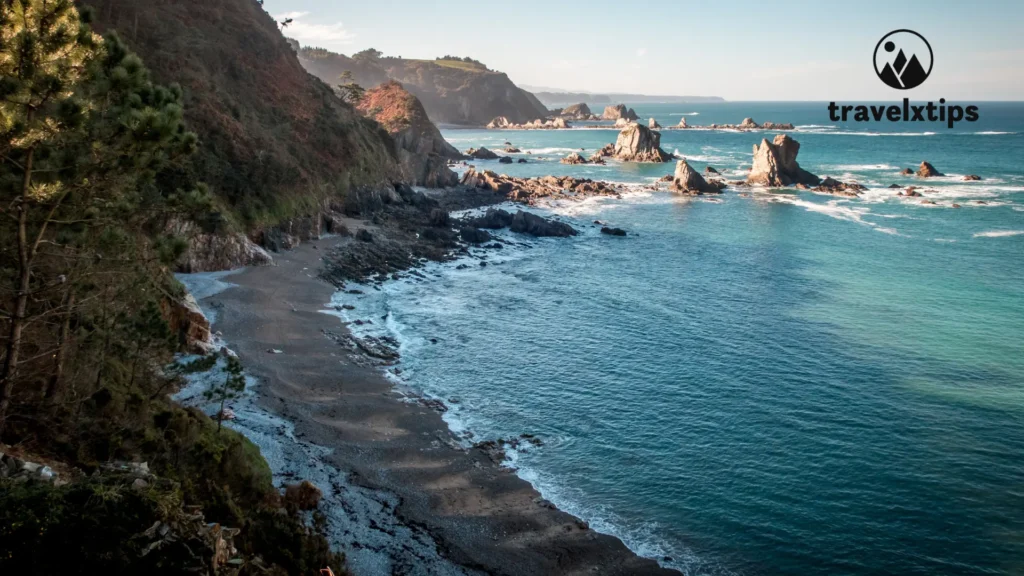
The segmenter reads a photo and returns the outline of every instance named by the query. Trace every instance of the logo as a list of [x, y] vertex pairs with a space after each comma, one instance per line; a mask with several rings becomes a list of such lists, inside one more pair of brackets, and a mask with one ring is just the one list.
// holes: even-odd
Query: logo
[[911, 89], [921, 85], [930, 75], [934, 61], [934, 56], [930, 45], [924, 37], [914, 31], [906, 29], [898, 29], [887, 34], [877, 43], [874, 54], [874, 68], [879, 78], [890, 87], [901, 90]]

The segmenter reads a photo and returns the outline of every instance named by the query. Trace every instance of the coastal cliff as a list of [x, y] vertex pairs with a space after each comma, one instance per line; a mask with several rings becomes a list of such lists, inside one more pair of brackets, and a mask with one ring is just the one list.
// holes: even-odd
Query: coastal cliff
[[346, 71], [351, 73], [355, 82], [369, 89], [388, 80], [396, 80], [421, 101], [430, 119], [435, 123], [482, 126], [497, 117], [504, 117], [514, 123], [523, 123], [548, 116], [548, 110], [530, 93], [517, 87], [506, 74], [490, 70], [480, 64], [453, 59], [431, 60], [416, 60], [386, 57], [375, 51], [365, 51], [350, 57], [318, 48], [301, 48], [298, 53], [300, 63], [311, 73], [331, 85], [336, 84], [340, 75]]
[[[198, 230], [188, 239], [196, 253], [190, 255], [188, 268], [195, 272], [258, 262], [242, 235], [259, 243], [265, 231], [292, 217], [317, 215], [332, 203], [341, 203], [355, 190], [385, 188], [403, 176], [391, 139], [377, 124], [334, 95], [332, 88], [307, 73], [276, 23], [255, 1], [241, 0], [140, 3], [129, 0], [93, 0], [94, 27], [101, 32], [116, 31], [146, 63], [156, 81], [180, 85], [184, 93], [184, 119], [198, 137], [198, 150], [187, 162], [161, 174], [158, 183], [170, 193], [201, 183], [209, 187], [217, 211], [204, 230]], [[229, 242], [201, 235], [205, 233], [241, 235]], [[243, 256], [242, 261], [232, 261], [231, 253]]]
[[447, 161], [463, 159], [463, 155], [443, 138], [439, 130], [429, 119], [421, 102], [396, 81], [388, 81], [366, 92], [361, 99], [357, 108], [360, 112], [381, 124], [394, 139], [397, 153], [403, 172], [403, 180], [413, 184], [433, 188], [451, 186], [458, 183], [458, 175], [447, 166]]

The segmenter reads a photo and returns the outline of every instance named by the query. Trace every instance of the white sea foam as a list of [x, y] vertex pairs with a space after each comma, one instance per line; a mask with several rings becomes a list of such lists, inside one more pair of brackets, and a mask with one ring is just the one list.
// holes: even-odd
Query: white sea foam
[[835, 170], [852, 171], [866, 171], [889, 170], [895, 170], [899, 168], [888, 164], [865, 164], [861, 165], [836, 165], [831, 168]]
[[684, 113], [670, 113], [669, 116], [696, 116], [700, 114], [699, 112], [688, 112]]
[[1014, 135], [1018, 133], [1016, 132], [992, 131], [982, 131], [978, 132], [974, 132], [971, 134], [978, 135]]
[[973, 237], [977, 238], [984, 237], [990, 238], [1005, 237], [1024, 235], [1024, 230], [1001, 230], [997, 231], [988, 231], [974, 234]]

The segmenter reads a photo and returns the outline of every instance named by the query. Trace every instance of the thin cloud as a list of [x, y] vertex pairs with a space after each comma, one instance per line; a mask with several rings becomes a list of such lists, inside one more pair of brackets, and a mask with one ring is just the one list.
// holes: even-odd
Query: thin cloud
[[308, 21], [309, 12], [289, 12], [273, 16], [279, 23], [289, 19], [293, 20], [285, 29], [286, 35], [297, 40], [303, 45], [325, 47], [329, 48], [337, 46], [352, 44], [356, 38], [355, 34], [345, 29], [341, 21], [331, 24], [321, 24]]

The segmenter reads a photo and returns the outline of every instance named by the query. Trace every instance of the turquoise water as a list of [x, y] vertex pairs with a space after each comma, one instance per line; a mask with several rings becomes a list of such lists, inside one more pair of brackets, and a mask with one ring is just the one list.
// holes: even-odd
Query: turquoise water
[[[515, 467], [557, 504], [622, 538], [635, 550], [691, 574], [1018, 574], [1024, 571], [1024, 173], [1024, 104], [983, 104], [980, 121], [951, 131], [942, 125], [890, 124], [830, 126], [824, 104], [636, 105], [639, 115], [675, 125], [683, 112], [691, 124], [738, 122], [744, 117], [799, 124], [800, 164], [813, 172], [871, 186], [862, 199], [761, 191], [744, 198], [731, 190], [717, 199], [690, 199], [656, 191], [552, 209], [584, 232], [571, 240], [507, 236], [519, 245], [486, 253], [491, 267], [430, 267], [429, 281], [398, 281], [366, 296], [342, 296], [358, 306], [352, 317], [372, 318], [402, 341], [402, 377], [413, 388], [450, 402], [450, 425], [479, 439], [533, 432], [545, 440], [545, 446], [513, 455]], [[573, 174], [631, 183], [646, 183], [672, 171], [672, 165], [564, 166], [556, 160], [580, 146], [590, 151], [614, 139], [615, 131], [503, 132], [452, 129], [444, 134], [456, 147], [499, 147], [505, 140], [548, 160], [514, 165], [480, 162], [476, 165], [518, 175]], [[696, 167], [712, 164], [731, 179], [740, 178], [762, 133], [663, 132], [663, 147], [687, 156]], [[923, 184], [895, 173], [923, 159], [950, 175], [923, 185], [936, 207], [897, 197], [888, 184]], [[597, 218], [632, 232], [626, 239], [601, 236], [591, 222]], [[982, 182], [962, 182], [966, 173], [980, 174]]]

